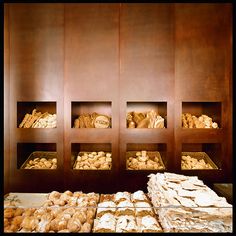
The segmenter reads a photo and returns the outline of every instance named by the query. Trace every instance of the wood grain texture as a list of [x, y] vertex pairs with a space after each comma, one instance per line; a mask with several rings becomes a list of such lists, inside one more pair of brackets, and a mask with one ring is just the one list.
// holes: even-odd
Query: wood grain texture
[[[4, 94], [5, 98], [4, 109], [4, 125], [6, 129], [4, 140], [4, 177], [10, 172], [9, 180], [10, 186], [9, 191], [30, 192], [64, 191], [68, 189], [75, 191], [110, 193], [126, 190], [133, 191], [140, 189], [146, 191], [147, 175], [159, 171], [126, 171], [126, 152], [141, 143], [141, 149], [158, 148], [158, 144], [164, 144], [164, 161], [169, 172], [191, 175], [196, 175], [207, 183], [232, 181], [232, 23], [232, 4], [81, 4], [8, 4], [5, 11], [4, 40]], [[58, 155], [58, 170], [27, 171], [17, 169], [17, 143], [56, 143]], [[56, 102], [56, 109], [58, 120], [56, 129], [17, 129], [17, 102], [44, 102]], [[112, 171], [87, 171], [73, 170], [71, 166], [72, 153], [81, 149], [81, 143], [89, 149], [95, 148], [94, 143], [112, 151]], [[167, 117], [167, 129], [126, 129], [126, 114], [129, 109], [136, 109], [151, 108], [157, 103], [162, 104], [160, 112]], [[183, 144], [208, 150], [212, 153], [214, 162], [221, 166], [221, 170], [205, 171], [181, 171], [181, 153]], [[72, 129], [72, 122], [78, 112], [90, 112], [95, 106], [93, 102], [99, 102], [100, 111], [108, 111], [112, 118], [112, 129]], [[181, 126], [181, 113], [189, 111], [198, 114], [207, 110], [220, 123], [220, 129], [183, 130]], [[42, 103], [43, 109], [51, 109], [50, 107]], [[80, 102], [91, 102], [88, 107]], [[40, 186], [34, 184], [40, 180]], [[206, 107], [202, 102], [208, 102]], [[18, 116], [23, 116], [21, 111]], [[28, 109], [29, 104], [24, 109]]]
[[[203, 172], [194, 172], [208, 181], [232, 181], [232, 132], [232, 97], [230, 85], [232, 66], [232, 4], [175, 4], [175, 128], [175, 156], [181, 156], [181, 143], [190, 142], [198, 143], [217, 142], [221, 143], [222, 153], [216, 161], [221, 163], [222, 171], [216, 172], [215, 175]], [[192, 112], [197, 112], [197, 106], [192, 106], [198, 102], [202, 103], [202, 112], [211, 114], [218, 122], [221, 129], [217, 130], [183, 130], [181, 126], [181, 115], [182, 111], [187, 112], [186, 107], [182, 102], [189, 102], [189, 107]], [[180, 167], [180, 159], [177, 158], [176, 166]]]
[[10, 156], [10, 139], [9, 120], [10, 116], [9, 109], [10, 87], [10, 78], [9, 80], [10, 74], [10, 63], [9, 42], [9, 8], [8, 4], [5, 4], [4, 7], [4, 194], [6, 194], [10, 189], [9, 177], [10, 173], [9, 174]]
[[227, 4], [194, 4], [175, 4], [175, 86], [176, 94], [180, 99], [193, 101], [206, 100], [223, 100], [228, 90], [226, 86], [225, 73], [226, 68], [225, 65], [227, 55], [225, 53], [225, 44], [226, 42], [225, 35], [228, 35], [228, 25], [230, 22], [228, 18], [229, 9]]
[[[105, 190], [106, 186], [114, 190], [116, 186], [112, 182], [117, 176], [119, 168], [119, 88], [119, 4], [65, 4], [65, 67], [64, 90], [64, 125], [65, 129], [64, 144], [65, 149], [64, 156], [64, 166], [66, 173], [65, 186], [72, 189], [80, 189], [84, 191], [98, 191]], [[79, 146], [82, 143], [110, 143], [111, 147], [113, 163], [112, 170], [106, 171], [73, 171], [71, 168], [71, 143], [75, 143]], [[99, 102], [99, 111], [107, 113], [112, 116], [112, 129], [75, 129], [71, 128], [75, 113], [84, 111], [92, 113], [96, 111], [93, 102]], [[79, 102], [91, 102], [86, 108], [86, 103]]]
[[153, 101], [170, 99], [173, 95], [174, 83], [174, 43], [172, 23], [173, 25], [173, 17], [171, 4], [121, 4], [120, 27], [120, 87], [121, 97], [125, 100], [149, 100]]
[[[10, 175], [11, 191], [39, 191], [46, 191], [56, 186], [59, 188], [63, 186], [63, 144], [63, 118], [63, 93], [64, 65], [64, 4], [9, 4], [10, 56], [10, 108]], [[16, 147], [19, 142], [29, 142], [56, 143], [58, 155], [58, 169], [52, 172], [43, 171], [30, 173], [17, 169], [17, 154]], [[51, 132], [45, 129], [40, 131], [34, 130], [26, 132], [26, 130], [19, 130], [17, 127], [17, 102], [42, 102], [44, 101], [52, 101], [56, 102], [55, 110], [57, 114], [57, 128]], [[49, 108], [46, 104], [40, 103], [45, 109]], [[39, 186], [34, 183], [39, 181], [43, 183]]]

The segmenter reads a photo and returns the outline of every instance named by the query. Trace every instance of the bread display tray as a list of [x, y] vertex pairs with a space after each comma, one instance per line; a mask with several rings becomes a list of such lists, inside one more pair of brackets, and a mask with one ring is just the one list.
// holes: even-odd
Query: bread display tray
[[[159, 160], [160, 164], [160, 165], [164, 168], [160, 170], [164, 170], [166, 169], [161, 157], [160, 152], [156, 151], [147, 151], [147, 154], [151, 160], [155, 160], [153, 159], [157, 156]], [[136, 155], [137, 151], [127, 151], [126, 154], [126, 169], [127, 167], [127, 159], [130, 157], [136, 157]], [[145, 170], [149, 170], [149, 169], [145, 169]], [[150, 170], [154, 170], [152, 169], [150, 169]], [[157, 170], [159, 170], [158, 168]], [[131, 171], [133, 171], [132, 169]]]
[[[74, 155], [74, 160], [73, 169], [75, 170], [79, 170], [77, 169], [76, 168], [77, 160], [77, 156], [81, 156], [85, 154], [84, 153], [90, 154], [93, 152], [84, 151], [79, 152], [77, 155]], [[92, 169], [86, 169], [86, 171], [91, 171], [89, 170], [95, 171]], [[106, 154], [111, 152], [106, 152], [104, 150], [105, 155]], [[81, 171], [82, 170], [83, 172], [84, 169], [78, 169]], [[94, 152], [99, 152], [97, 151], [96, 151]], [[99, 170], [101, 170], [100, 168]]]
[[[205, 164], [209, 164], [213, 169], [218, 169], [218, 167], [216, 165], [211, 159], [206, 152], [182, 152], [182, 156], [189, 156], [198, 160], [203, 159], [205, 159], [203, 160], [207, 163]], [[189, 169], [185, 169], [183, 170], [187, 170]], [[208, 168], [207, 170], [209, 170]]]
[[[35, 151], [30, 154], [30, 155], [22, 165], [20, 169], [25, 169], [26, 166], [29, 161], [34, 159], [37, 158], [44, 158], [48, 160], [49, 159], [57, 158], [57, 152], [43, 151]], [[34, 170], [36, 170], [35, 168]]]

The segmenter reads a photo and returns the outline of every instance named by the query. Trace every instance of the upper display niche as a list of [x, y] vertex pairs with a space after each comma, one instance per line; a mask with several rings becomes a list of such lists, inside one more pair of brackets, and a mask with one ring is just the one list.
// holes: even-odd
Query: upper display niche
[[127, 102], [126, 119], [126, 124], [127, 128], [167, 128], [167, 102]]
[[181, 116], [182, 124], [182, 128], [221, 128], [221, 102], [183, 102], [182, 105], [182, 118]]
[[112, 119], [111, 102], [72, 102], [71, 105], [71, 127], [74, 128], [111, 128], [112, 126]]
[[57, 126], [56, 104], [56, 102], [39, 102], [33, 101], [35, 102], [29, 101], [31, 102], [17, 102], [17, 127], [20, 128], [56, 128]]

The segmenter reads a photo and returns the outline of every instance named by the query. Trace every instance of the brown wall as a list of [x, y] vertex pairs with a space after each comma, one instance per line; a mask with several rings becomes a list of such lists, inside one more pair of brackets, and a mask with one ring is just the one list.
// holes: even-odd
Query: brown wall
[[10, 82], [9, 76], [10, 70], [9, 66], [10, 68], [9, 58], [10, 60], [9, 53], [9, 7], [8, 5], [4, 5], [4, 194], [8, 192], [9, 192], [9, 167], [10, 161], [9, 154], [10, 156], [9, 149], [9, 102]]
[[[10, 191], [45, 192], [53, 190], [77, 190], [103, 192], [112, 192], [120, 190], [134, 191], [140, 188], [146, 190], [147, 175], [154, 171], [125, 171], [125, 154], [128, 146], [139, 143], [144, 147], [165, 147], [165, 160], [167, 171], [199, 176], [207, 182], [232, 182], [231, 164], [232, 160], [232, 60], [232, 9], [231, 4], [190, 4], [8, 4], [5, 9], [4, 48], [5, 111], [4, 116], [5, 128], [4, 173], [6, 182], [8, 173], [8, 163], [10, 163]], [[58, 155], [58, 169], [54, 171], [29, 171], [17, 169], [17, 143], [35, 143], [56, 143]], [[195, 145], [207, 143], [221, 147], [221, 170], [205, 171], [181, 171], [180, 166], [182, 145], [187, 143]], [[58, 122], [56, 129], [17, 129], [17, 102], [40, 102], [38, 101], [56, 102], [56, 107], [52, 108], [44, 104], [44, 109], [56, 109]], [[71, 154], [77, 143], [89, 147], [89, 144], [99, 143], [100, 147], [111, 147], [113, 162], [111, 171], [74, 171], [71, 167]], [[131, 110], [137, 102], [142, 102], [142, 106], [148, 102], [153, 102], [167, 114], [167, 128], [162, 130], [126, 129], [126, 115], [127, 101]], [[77, 111], [87, 110], [81, 102], [92, 102], [89, 109], [94, 107], [93, 101], [98, 103], [100, 111], [109, 112], [112, 117], [112, 129], [72, 129], [72, 123]], [[195, 112], [204, 111], [208, 106], [217, 118], [221, 117], [220, 130], [183, 130], [181, 124], [182, 102], [191, 102], [183, 108]], [[22, 109], [28, 109], [29, 104], [18, 103]], [[196, 106], [192, 103], [197, 101], [200, 105]], [[5, 99], [11, 93], [10, 99]], [[9, 114], [5, 107], [9, 107]], [[40, 180], [41, 184], [35, 184]]]

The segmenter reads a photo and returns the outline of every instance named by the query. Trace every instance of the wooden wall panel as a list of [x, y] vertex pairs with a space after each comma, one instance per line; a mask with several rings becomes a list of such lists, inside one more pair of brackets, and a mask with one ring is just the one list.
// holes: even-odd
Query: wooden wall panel
[[9, 5], [5, 3], [4, 8], [4, 194], [8, 192], [9, 192], [10, 187], [9, 178], [9, 171], [10, 157], [9, 146], [10, 142], [9, 137], [10, 139], [9, 120], [10, 116], [9, 112], [10, 84], [9, 74], [10, 72], [10, 66], [9, 59], [10, 61], [9, 48]]
[[174, 62], [173, 31], [172, 26], [173, 14], [171, 4], [121, 4], [120, 29], [120, 72], [121, 76], [120, 80], [121, 84], [121, 96], [123, 99], [138, 100], [148, 100], [152, 101], [157, 100], [165, 100], [169, 99], [173, 96], [174, 86]]
[[[214, 174], [199, 172], [199, 175], [208, 181], [232, 181], [232, 113], [232, 93], [231, 95], [232, 77], [232, 4], [194, 4], [175, 4], [175, 119], [176, 123], [175, 140], [176, 147], [175, 150], [175, 156], [181, 156], [181, 143], [188, 142], [212, 142], [216, 141], [222, 143], [222, 171], [219, 171]], [[203, 130], [182, 130], [181, 124], [182, 102], [219, 102], [221, 105], [221, 120], [220, 129], [211, 131]], [[177, 166], [180, 166], [180, 159], [178, 158]], [[211, 110], [214, 112], [213, 105]]]
[[[116, 185], [111, 183], [116, 177], [117, 172], [119, 168], [119, 138], [119, 61], [119, 4], [65, 4], [65, 57], [64, 104], [65, 146], [65, 156], [64, 166], [67, 178], [65, 184], [68, 188], [75, 190], [92, 191], [102, 192], [116, 190]], [[84, 171], [72, 170], [71, 165], [71, 143], [75, 143], [79, 146], [80, 143], [107, 143], [111, 144], [112, 157], [113, 161], [111, 171]], [[111, 103], [112, 129], [75, 129], [71, 128], [71, 118], [72, 114], [71, 105], [72, 102], [107, 102]], [[110, 107], [105, 104], [100, 103], [100, 109], [105, 111]], [[74, 107], [75, 112], [79, 107]], [[77, 115], [73, 114], [74, 118]]]
[[228, 28], [227, 26], [230, 22], [226, 19], [230, 9], [228, 8], [227, 4], [192, 4], [175, 4], [175, 85], [176, 94], [180, 99], [192, 101], [217, 100], [222, 101], [225, 97], [225, 95], [228, 91], [225, 81], [225, 69], [226, 57], [229, 56], [225, 54], [225, 37], [228, 33]]
[[[4, 191], [35, 192], [63, 191], [67, 189], [74, 191], [109, 193], [125, 190], [130, 191], [142, 189], [146, 192], [147, 175], [158, 171], [125, 171], [125, 154], [128, 142], [137, 148], [136, 144], [141, 143], [143, 149], [163, 143], [165, 147], [165, 164], [169, 172], [197, 175], [205, 181], [212, 182], [232, 181], [232, 10], [231, 4], [79, 4], [31, 4], [5, 4], [4, 21], [4, 166]], [[24, 129], [17, 129], [17, 105], [18, 101], [46, 101], [57, 102], [57, 128], [52, 130]], [[182, 143], [201, 145], [200, 143], [221, 143], [222, 158], [222, 170], [181, 172], [180, 165]], [[26, 171], [17, 169], [17, 143], [31, 143], [56, 143], [58, 155], [58, 169], [54, 171]], [[220, 102], [222, 106], [221, 130], [182, 130], [181, 123], [182, 102], [192, 102]], [[160, 130], [133, 130], [126, 129], [127, 102], [166, 102], [167, 128]], [[81, 143], [90, 149], [89, 144], [97, 143], [104, 147], [111, 147], [113, 162], [111, 171], [76, 171], [71, 168], [71, 152], [79, 150]], [[108, 110], [112, 116], [112, 129], [75, 129], [71, 128], [75, 114], [79, 109], [79, 102], [94, 102], [99, 102], [102, 111]], [[75, 107], [72, 112], [72, 101]], [[36, 184], [40, 180], [41, 185]]]
[[[63, 142], [63, 90], [64, 68], [64, 8], [63, 4], [9, 4], [10, 44], [10, 91], [11, 95], [10, 100], [10, 151], [11, 191], [42, 191], [48, 191], [58, 186], [58, 188], [63, 189], [63, 145], [59, 145]], [[31, 173], [17, 169], [17, 152], [16, 148], [18, 142], [42, 142], [57, 143], [58, 163], [58, 170], [50, 172], [50, 178], [47, 171], [35, 172]], [[22, 129], [17, 128], [17, 101], [29, 102], [40, 101], [52, 101], [56, 102], [57, 112], [57, 128], [52, 130]], [[51, 184], [34, 185], [39, 179], [43, 182], [49, 181]], [[28, 175], [32, 176], [30, 182]]]
[[[165, 143], [167, 146], [167, 170], [172, 171], [175, 161], [173, 153], [174, 125], [173, 113], [174, 103], [174, 47], [173, 8], [171, 4], [121, 4], [120, 13], [120, 170], [120, 189], [124, 189], [133, 191], [141, 188], [146, 191], [147, 175], [151, 172], [158, 172], [156, 171], [129, 171], [125, 170], [126, 162], [126, 149], [127, 143], [143, 143], [143, 150], [147, 150], [148, 145], [144, 148], [146, 143]], [[126, 124], [127, 102], [167, 102], [167, 129], [127, 129]], [[143, 111], [149, 111], [149, 108], [141, 103], [139, 108]]]
[[118, 92], [117, 88], [118, 84], [119, 64], [118, 65], [119, 55], [119, 39], [118, 35], [119, 15], [119, 4], [65, 4], [66, 24], [65, 32], [66, 38], [65, 53], [66, 51], [65, 66], [65, 82], [67, 95], [68, 99], [91, 100], [95, 99], [110, 100], [117, 97]]
[[63, 82], [64, 81], [59, 79], [63, 77], [63, 42], [61, 38], [64, 33], [63, 24], [63, 5], [57, 4], [12, 4], [10, 12], [11, 30], [11, 50], [12, 52], [11, 63], [13, 67], [11, 76], [12, 82], [15, 86], [15, 96], [19, 99], [25, 100], [32, 99], [39, 99], [48, 100], [53, 99], [57, 96]]

